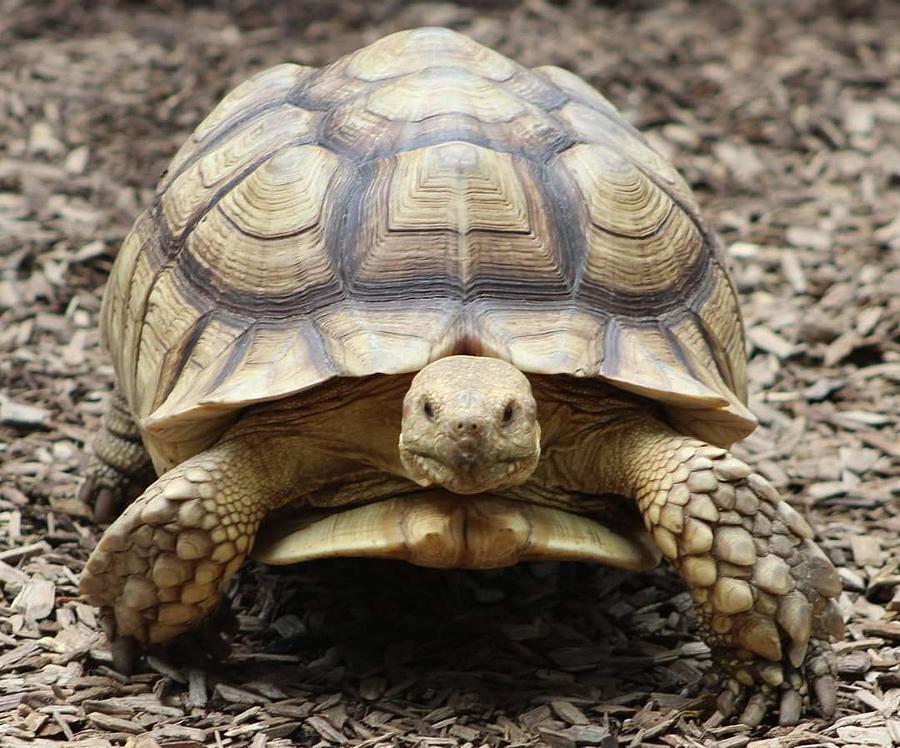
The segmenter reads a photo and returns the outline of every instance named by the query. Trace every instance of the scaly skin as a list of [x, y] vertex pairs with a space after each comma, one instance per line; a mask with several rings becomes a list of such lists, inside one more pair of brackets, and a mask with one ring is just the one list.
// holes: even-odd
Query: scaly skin
[[192, 628], [216, 606], [223, 586], [250, 553], [261, 518], [291, 498], [295, 479], [289, 454], [290, 442], [270, 442], [266, 440], [227, 440], [170, 470], [156, 481], [109, 526], [87, 562], [80, 589], [99, 607], [106, 618], [113, 618], [113, 636], [132, 637], [143, 643], [162, 642]]
[[122, 503], [130, 485], [133, 481], [152, 473], [152, 465], [148, 454], [141, 440], [140, 432], [120, 391], [116, 389], [112, 395], [101, 423], [101, 429], [92, 442], [93, 453], [86, 470], [86, 477], [79, 490], [78, 498], [94, 506], [94, 519], [99, 522], [107, 522]]
[[781, 724], [793, 724], [799, 719], [802, 703], [810, 701], [810, 684], [824, 716], [834, 715], [836, 695], [834, 656], [827, 639], [840, 636], [842, 624], [834, 600], [841, 592], [840, 580], [832, 564], [813, 541], [813, 530], [765, 479], [727, 451], [675, 433], [645, 415], [629, 430], [620, 432], [620, 467], [656, 544], [684, 578], [694, 599], [701, 634], [710, 646], [723, 680], [717, 708], [728, 718], [744, 707], [739, 720], [755, 727], [772, 704], [779, 699]]

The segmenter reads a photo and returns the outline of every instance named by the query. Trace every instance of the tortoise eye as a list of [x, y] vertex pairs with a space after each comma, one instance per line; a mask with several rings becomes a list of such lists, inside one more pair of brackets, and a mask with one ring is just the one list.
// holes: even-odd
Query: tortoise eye
[[512, 403], [508, 403], [505, 408], [502, 415], [502, 424], [507, 425], [511, 422], [514, 414], [514, 409]]
[[430, 402], [426, 400], [423, 406], [423, 411], [426, 417], [430, 420], [434, 420], [434, 413], [433, 408]]

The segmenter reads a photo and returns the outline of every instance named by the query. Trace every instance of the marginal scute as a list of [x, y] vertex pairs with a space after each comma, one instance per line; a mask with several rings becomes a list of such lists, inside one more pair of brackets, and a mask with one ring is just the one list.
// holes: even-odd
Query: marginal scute
[[[709, 264], [711, 293], [696, 309], [696, 318], [708, 332], [712, 331], [715, 335], [717, 344], [716, 350], [720, 352], [721, 365], [726, 369], [724, 373], [727, 383], [737, 397], [731, 405], [739, 407], [747, 402], [745, 339], [740, 315], [735, 313], [736, 291], [723, 265], [716, 259]], [[751, 415], [743, 407], [741, 415]]]
[[[596, 317], [578, 309], [548, 310], [537, 325], [534, 315], [526, 310], [513, 310], [490, 308], [490, 313], [478, 314], [480, 331], [484, 337], [484, 350], [486, 355], [494, 355], [507, 360], [521, 370], [546, 374], [578, 372], [580, 376], [595, 376], [600, 372], [597, 346], [598, 322]], [[489, 312], [486, 304], [475, 302], [474, 309]]]
[[615, 107], [605, 96], [576, 75], [565, 69], [556, 66], [548, 65], [534, 68], [534, 73], [544, 76], [561, 89], [570, 97], [575, 99], [588, 106], [610, 114], [618, 116], [618, 112]]
[[624, 389], [646, 397], [677, 405], [688, 403], [699, 404], [712, 410], [725, 406], [728, 400], [716, 391], [710, 389], [684, 369], [668, 338], [661, 329], [654, 327], [618, 324], [608, 324], [604, 342], [611, 353], [600, 357], [599, 374], [605, 379]]

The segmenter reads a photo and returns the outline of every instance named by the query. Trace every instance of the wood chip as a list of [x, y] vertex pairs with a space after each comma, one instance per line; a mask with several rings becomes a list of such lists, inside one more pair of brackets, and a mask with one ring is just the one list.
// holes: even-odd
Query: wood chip
[[900, 623], [894, 623], [864, 622], [861, 627], [863, 633], [870, 636], [877, 636], [896, 641], [900, 640]]
[[551, 708], [561, 720], [571, 725], [586, 725], [590, 722], [583, 712], [570, 702], [559, 700], [554, 700], [550, 702]]
[[855, 563], [859, 566], [881, 566], [886, 559], [883, 554], [879, 538], [871, 536], [853, 536], [850, 541], [852, 551]]
[[143, 726], [132, 721], [100, 712], [92, 712], [87, 714], [88, 721], [97, 729], [137, 734], [144, 732]]
[[6, 425], [25, 428], [38, 428], [46, 426], [52, 414], [48, 409], [42, 407], [10, 400], [0, 395], [0, 425]]
[[55, 583], [37, 576], [29, 579], [11, 605], [12, 609], [22, 612], [27, 620], [36, 621], [45, 618], [52, 612], [55, 604]]
[[768, 328], [756, 326], [751, 328], [748, 332], [748, 337], [753, 344], [762, 350], [772, 353], [781, 359], [785, 359], [796, 353], [796, 346], [786, 340]]

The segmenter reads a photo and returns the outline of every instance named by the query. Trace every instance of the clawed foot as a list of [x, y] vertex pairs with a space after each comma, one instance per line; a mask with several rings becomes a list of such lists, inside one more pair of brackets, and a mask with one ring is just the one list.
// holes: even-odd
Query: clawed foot
[[128, 490], [132, 482], [130, 478], [96, 456], [91, 459], [86, 471], [86, 475], [78, 490], [77, 499], [93, 508], [93, 520], [99, 524], [105, 524], [118, 514], [127, 502]]
[[[199, 457], [184, 463], [158, 480], [107, 529], [88, 561], [81, 582], [81, 589], [101, 610], [108, 623], [110, 639], [115, 643], [121, 637], [131, 637], [144, 644], [164, 641], [191, 629], [216, 606], [223, 584], [238, 568], [250, 550], [258, 521], [253, 512], [230, 499], [232, 494], [214, 465]], [[121, 665], [128, 665], [123, 654]]]
[[119, 392], [115, 390], [104, 415], [101, 428], [93, 441], [93, 455], [87, 467], [84, 480], [78, 490], [78, 499], [93, 507], [93, 519], [99, 523], [106, 523], [120, 511], [130, 496], [128, 491], [135, 484], [145, 485], [154, 478], [150, 458], [141, 441], [140, 430], [129, 412], [127, 403]]
[[772, 708], [777, 706], [780, 725], [792, 725], [798, 722], [805, 706], [816, 705], [824, 718], [831, 718], [835, 714], [837, 693], [835, 659], [831, 646], [826, 640], [814, 639], [809, 642], [807, 657], [800, 667], [796, 667], [789, 661], [778, 663], [741, 650], [718, 650], [713, 653], [719, 671], [727, 675], [712, 678], [721, 689], [716, 706], [726, 720], [739, 714], [736, 720], [752, 727], [759, 725]]
[[707, 638], [714, 647], [714, 656], [723, 674], [717, 707], [727, 719], [740, 712], [739, 721], [756, 727], [774, 705], [778, 705], [780, 725], [796, 724], [803, 710], [815, 703], [825, 718], [833, 717], [836, 706], [836, 665], [829, 638], [839, 638], [843, 632], [842, 620], [834, 598], [841, 593], [840, 579], [830, 561], [813, 541], [811, 527], [757, 473], [732, 482], [737, 504], [754, 508], [754, 527], [759, 529], [759, 518], [767, 520], [771, 533], [756, 532], [753, 539], [756, 558], [749, 570], [745, 564], [752, 559], [743, 556], [735, 529], [717, 528], [714, 549], [719, 551], [718, 577], [702, 603], [695, 593]]
[[[773, 706], [778, 706], [780, 725], [791, 725], [799, 721], [803, 709], [815, 703], [826, 718], [834, 715], [836, 704], [835, 658], [828, 639], [842, 636], [842, 622], [834, 599], [841, 591], [840, 579], [830, 561], [813, 541], [811, 528], [758, 473], [734, 478], [745, 470], [734, 458], [718, 461], [720, 472], [733, 475], [722, 482], [711, 497], [720, 515], [711, 554], [716, 560], [716, 577], [711, 587], [692, 590], [702, 619], [701, 625], [722, 674], [718, 710], [728, 719], [740, 713], [739, 721], [755, 727]], [[740, 524], [725, 524], [740, 519]]]
[[723, 450], [686, 438], [667, 451], [664, 472], [668, 475], [655, 490], [641, 496], [641, 506], [656, 543], [683, 575], [695, 602], [701, 633], [713, 651], [721, 686], [718, 708], [729, 719], [740, 712], [740, 721], [756, 726], [777, 702], [782, 725], [798, 721], [802, 708], [815, 699], [826, 718], [834, 714], [836, 698], [834, 655], [827, 640], [842, 636], [842, 623], [834, 598], [840, 594], [841, 584], [833, 565], [812, 539], [814, 531], [763, 477]]
[[[164, 656], [177, 663], [180, 668], [194, 667], [207, 669], [228, 659], [230, 652], [229, 640], [235, 636], [238, 630], [238, 623], [232, 610], [226, 605], [219, 605], [197, 626], [177, 639], [165, 645]], [[104, 608], [101, 613], [101, 623], [109, 641], [112, 666], [119, 673], [130, 675], [140, 672], [139, 661], [143, 653], [153, 654], [153, 647], [148, 651], [131, 636], [123, 636], [118, 633], [114, 614], [111, 608]]]

